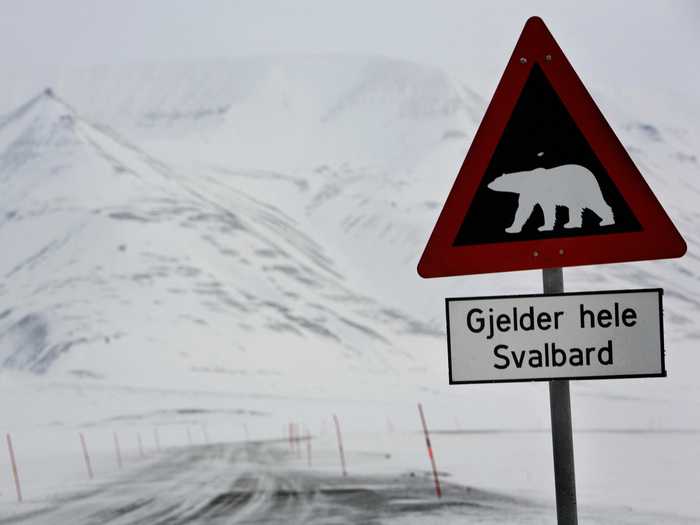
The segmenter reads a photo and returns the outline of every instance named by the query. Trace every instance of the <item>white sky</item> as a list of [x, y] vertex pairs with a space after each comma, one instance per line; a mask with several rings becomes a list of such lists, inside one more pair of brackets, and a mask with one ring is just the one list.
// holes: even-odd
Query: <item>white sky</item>
[[49, 64], [63, 66], [256, 55], [322, 53], [378, 54], [436, 65], [467, 75], [472, 68], [488, 75], [474, 80], [476, 89], [492, 90], [527, 17], [536, 14], [543, 18], [587, 85], [620, 86], [622, 97], [626, 86], [648, 86], [648, 90], [665, 92], [671, 101], [677, 96], [696, 106], [700, 80], [700, 2], [689, 0], [661, 1], [590, 1], [504, 2], [381, 0], [248, 1], [116, 0], [109, 1], [67, 0], [3, 1], [0, 8], [0, 63], [40, 67]]

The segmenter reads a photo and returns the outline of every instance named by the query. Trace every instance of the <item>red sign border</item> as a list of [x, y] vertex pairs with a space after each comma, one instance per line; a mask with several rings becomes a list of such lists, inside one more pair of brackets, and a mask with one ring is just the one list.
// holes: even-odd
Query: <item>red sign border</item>
[[[687, 251], [686, 244], [581, 81], [541, 18], [532, 16], [527, 21], [446, 201], [418, 265], [418, 273], [425, 278], [597, 264], [680, 257]], [[538, 64], [641, 225], [642, 230], [634, 232], [461, 246], [452, 245], [534, 64]]]

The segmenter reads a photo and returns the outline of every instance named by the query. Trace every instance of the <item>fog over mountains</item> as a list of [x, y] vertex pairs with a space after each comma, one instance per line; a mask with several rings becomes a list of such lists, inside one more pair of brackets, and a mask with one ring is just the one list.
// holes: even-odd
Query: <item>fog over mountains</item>
[[[38, 86], [0, 119], [0, 178], [2, 182], [0, 243], [13, 248], [1, 260], [3, 309], [0, 318], [1, 366], [39, 373], [56, 373], [136, 383], [219, 375], [250, 379], [260, 376], [297, 378], [345, 368], [361, 374], [403, 370], [423, 360], [444, 362], [443, 296], [539, 291], [537, 272], [425, 282], [417, 277], [415, 266], [491, 94], [478, 94], [464, 81], [433, 67], [378, 57], [309, 56], [87, 68], [62, 73], [48, 89]], [[567, 289], [665, 286], [670, 337], [697, 337], [700, 283], [696, 204], [700, 191], [695, 130], [660, 121], [651, 123], [613, 111], [609, 118], [651, 186], [689, 243], [689, 254], [682, 260], [567, 270]], [[19, 76], [8, 85], [3, 100], [11, 100], [32, 78]]]
[[[0, 388], [4, 433], [12, 433], [28, 504], [16, 504], [9, 457], [0, 453], [0, 519], [55, 523], [83, 514], [89, 523], [107, 514], [117, 521], [180, 519], [221, 502], [221, 520], [250, 518], [235, 490], [253, 490], [252, 506], [265, 499], [274, 518], [294, 522], [285, 509], [296, 508], [301, 523], [318, 510], [339, 511], [315, 470], [336, 478], [339, 498], [347, 498], [347, 480], [357, 481], [362, 502], [393, 474], [428, 489], [417, 493], [395, 491], [398, 512], [414, 508], [405, 518], [462, 522], [470, 511], [507, 523], [553, 520], [554, 492], [547, 383], [448, 385], [444, 297], [540, 293], [541, 271], [424, 280], [417, 275], [417, 263], [527, 16], [541, 15], [686, 242], [689, 252], [679, 259], [564, 269], [566, 292], [663, 287], [667, 378], [570, 382], [581, 516], [593, 523], [683, 523], [697, 521], [700, 366], [700, 106], [695, 95], [700, 74], [693, 50], [698, 49], [697, 4], [680, 0], [671, 4], [590, 2], [417, 3], [229, 2], [70, 3], [25, 2], [6, 6], [0, 21], [0, 56], [5, 68], [0, 93]], [[416, 402], [426, 409], [441, 478], [464, 506], [425, 507], [434, 498]], [[292, 422], [313, 440], [313, 469], [284, 442]], [[340, 478], [333, 415], [340, 416], [351, 476]], [[78, 432], [86, 438], [96, 477], [88, 482]], [[122, 439], [124, 468], [114, 458], [116, 438]], [[270, 440], [256, 459], [252, 441]], [[295, 504], [281, 508], [280, 494]]]

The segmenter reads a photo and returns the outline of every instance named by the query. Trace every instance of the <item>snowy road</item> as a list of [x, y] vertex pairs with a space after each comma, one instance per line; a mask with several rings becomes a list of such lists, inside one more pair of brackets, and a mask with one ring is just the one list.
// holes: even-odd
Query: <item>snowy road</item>
[[533, 507], [526, 512], [523, 502], [463, 487], [446, 485], [444, 499], [436, 500], [431, 478], [423, 473], [407, 474], [394, 477], [343, 477], [303, 468], [296, 464], [279, 445], [256, 443], [247, 445], [222, 444], [194, 447], [170, 451], [148, 466], [95, 488], [50, 500], [44, 504], [34, 504], [31, 510], [0, 518], [0, 523], [63, 524], [229, 524], [332, 524], [433, 523], [438, 519], [469, 516], [498, 523], [526, 522], [529, 514], [538, 524], [551, 510]]
[[[289, 454], [281, 443], [269, 443], [218, 444], [172, 450], [161, 455], [150, 464], [110, 482], [105, 482], [94, 488], [15, 508], [15, 514], [0, 516], [0, 524], [143, 525], [214, 524], [355, 524], [372, 525], [387, 524], [518, 523], [555, 523], [554, 509], [533, 502], [452, 484], [443, 484], [444, 498], [436, 500], [431, 477], [424, 472], [408, 473], [396, 476], [340, 476], [308, 468]], [[586, 523], [610, 523], [633, 524], [655, 522], [655, 517], [595, 511], [582, 513]], [[375, 461], [383, 460], [378, 453]]]

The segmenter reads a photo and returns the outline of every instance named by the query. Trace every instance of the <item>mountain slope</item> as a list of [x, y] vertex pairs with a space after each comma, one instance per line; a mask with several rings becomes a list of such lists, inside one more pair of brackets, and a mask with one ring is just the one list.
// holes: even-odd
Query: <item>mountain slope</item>
[[42, 373], [50, 369], [80, 375], [151, 384], [206, 372], [231, 379], [283, 376], [313, 361], [319, 374], [340, 362], [358, 371], [393, 369], [395, 356], [410, 357], [405, 350], [394, 345], [391, 334], [431, 333], [431, 328], [356, 292], [335, 268], [332, 258], [285, 213], [232, 188], [181, 176], [109, 131], [90, 124], [48, 90], [3, 119], [0, 125], [0, 179], [5, 187], [0, 208], [7, 210], [0, 224], [0, 242], [13, 248], [11, 256], [2, 259], [4, 309], [0, 321], [0, 356], [3, 366]]
[[[129, 367], [108, 357], [131, 352], [180, 356], [174, 362], [182, 369], [235, 371], [264, 369], [283, 355], [286, 345], [316, 346], [333, 369], [328, 347], [348, 357], [347, 365], [382, 370], [387, 355], [409, 346], [425, 348], [418, 355], [442, 355], [445, 342], [435, 337], [427, 347], [418, 338], [398, 343], [394, 334], [437, 334], [443, 329], [442, 297], [539, 291], [541, 277], [535, 272], [427, 281], [417, 278], [415, 265], [482, 114], [485, 99], [440, 70], [390, 59], [330, 56], [252, 59], [184, 65], [123, 66], [79, 71], [59, 82], [88, 114], [121, 130], [140, 144], [137, 150], [108, 129], [90, 124], [47, 93], [5, 118], [1, 130], [5, 214], [0, 232], [3, 241], [18, 248], [4, 263], [6, 303], [15, 307], [1, 319], [6, 364], [43, 371], [68, 345], [80, 351], [121, 341], [126, 327], [136, 339], [123, 350], [105, 352], [105, 365], [83, 359], [102, 374]], [[669, 340], [698, 336], [694, 321], [700, 314], [696, 200], [699, 196], [696, 128], [630, 116], [604, 96], [600, 103], [648, 181], [690, 245], [685, 259], [566, 270], [567, 290], [664, 286]], [[269, 348], [269, 354], [247, 353], [240, 369], [230, 363], [230, 348]], [[82, 368], [72, 357], [62, 360], [65, 371]], [[295, 359], [274, 366], [281, 368], [298, 365]], [[224, 350], [191, 351], [193, 346]]]
[[[228, 61], [93, 68], [62, 79], [61, 84], [97, 120], [108, 121], [140, 141], [144, 148], [190, 175], [195, 186], [205, 178], [235, 191], [242, 190], [285, 211], [304, 231], [331, 252], [343, 275], [350, 276], [363, 292], [395, 305], [408, 305], [414, 315], [439, 326], [442, 322], [441, 297], [453, 295], [535, 292], [541, 289], [537, 272], [424, 282], [416, 277], [416, 263], [482, 116], [490, 93], [479, 94], [469, 88], [471, 78], [460, 80], [433, 67], [378, 57], [317, 56], [239, 59]], [[694, 331], [691, 320], [700, 315], [697, 299], [700, 285], [696, 203], [700, 194], [697, 126], [649, 104], [647, 111], [628, 107], [613, 87], [585, 81], [644, 176], [688, 242], [690, 251], [684, 259], [567, 270], [567, 287], [572, 290], [657, 286], [666, 287], [668, 318], [684, 333]], [[108, 106], [96, 102], [106, 98], [118, 102]]]

